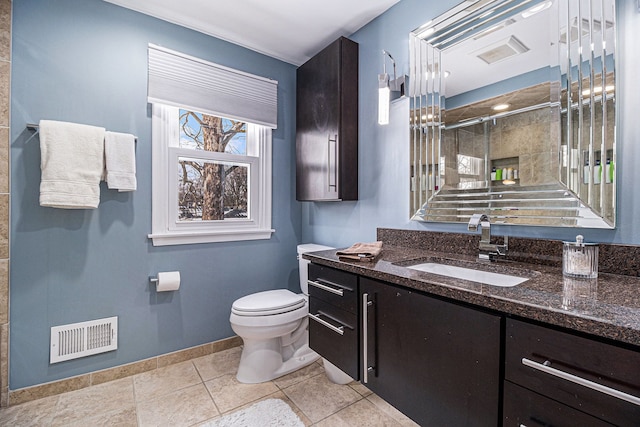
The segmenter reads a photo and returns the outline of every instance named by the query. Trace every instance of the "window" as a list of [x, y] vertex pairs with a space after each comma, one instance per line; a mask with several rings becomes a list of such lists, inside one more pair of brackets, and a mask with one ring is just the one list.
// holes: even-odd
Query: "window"
[[225, 67], [154, 45], [149, 45], [148, 100], [153, 106], [152, 127], [152, 232], [149, 236], [155, 246], [244, 240], [269, 239], [274, 231], [271, 227], [271, 153], [272, 131], [277, 125], [277, 82], [269, 79]]
[[161, 104], [153, 104], [153, 200], [152, 204], [153, 232], [150, 236], [155, 246], [164, 245], [262, 239], [268, 239], [273, 231], [271, 225], [271, 128]]

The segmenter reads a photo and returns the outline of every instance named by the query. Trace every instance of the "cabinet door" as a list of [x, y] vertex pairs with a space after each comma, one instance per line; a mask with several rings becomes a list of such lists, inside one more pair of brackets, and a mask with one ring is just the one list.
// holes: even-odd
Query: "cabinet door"
[[585, 427], [607, 427], [613, 425], [603, 421], [519, 386], [505, 380], [504, 394], [503, 427], [572, 427], [576, 426]]
[[356, 314], [342, 310], [317, 298], [310, 297], [310, 305], [309, 342], [310, 348], [335, 365], [352, 378], [357, 379], [359, 370], [358, 363], [358, 327]]
[[297, 69], [296, 124], [296, 200], [357, 200], [357, 174], [358, 44], [341, 37]]
[[501, 317], [372, 280], [361, 277], [363, 353], [361, 381], [369, 388], [422, 426], [495, 426], [499, 424], [500, 374], [500, 345]]
[[357, 275], [332, 268], [311, 263], [308, 270], [308, 276], [309, 296], [320, 299], [340, 309], [356, 314], [358, 305], [357, 283], [358, 279]]
[[617, 425], [625, 426], [640, 425], [640, 352], [566, 332], [555, 330], [547, 327], [509, 318], [506, 323], [505, 358], [505, 378], [508, 380], [566, 405]]

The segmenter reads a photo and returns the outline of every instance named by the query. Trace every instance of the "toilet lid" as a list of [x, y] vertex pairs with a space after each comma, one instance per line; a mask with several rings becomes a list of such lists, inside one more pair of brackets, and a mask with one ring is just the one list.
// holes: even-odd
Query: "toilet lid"
[[306, 301], [303, 294], [297, 294], [285, 289], [279, 289], [256, 293], [240, 298], [233, 303], [232, 308], [232, 312], [238, 315], [251, 316], [271, 315], [278, 314], [294, 310], [304, 306]]

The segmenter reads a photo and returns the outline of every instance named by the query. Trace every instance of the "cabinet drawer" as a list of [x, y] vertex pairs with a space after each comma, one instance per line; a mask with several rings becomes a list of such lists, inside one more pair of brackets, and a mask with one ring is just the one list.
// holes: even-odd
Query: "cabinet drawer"
[[328, 267], [318, 265], [313, 263], [309, 265], [309, 295], [322, 300], [341, 309], [357, 315], [357, 287], [358, 279], [356, 275]]
[[628, 349], [521, 321], [508, 319], [506, 332], [505, 375], [506, 379], [555, 400], [609, 422], [620, 425], [637, 425], [640, 415], [640, 353]]
[[521, 387], [506, 381], [504, 389], [503, 427], [538, 427], [542, 426], [569, 427], [577, 426], [586, 427], [605, 427], [613, 425], [596, 418]]
[[356, 315], [337, 308], [317, 298], [310, 297], [309, 318], [309, 339], [310, 347], [354, 379], [358, 379], [358, 364], [359, 360], [358, 353], [358, 338], [357, 319]]

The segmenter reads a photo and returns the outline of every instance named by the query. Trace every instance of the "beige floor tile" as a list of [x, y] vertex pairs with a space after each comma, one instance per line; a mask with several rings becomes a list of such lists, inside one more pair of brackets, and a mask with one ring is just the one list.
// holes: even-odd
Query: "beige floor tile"
[[354, 382], [349, 383], [349, 386], [361, 395], [365, 397], [370, 395], [373, 393], [367, 387], [356, 381], [352, 381]]
[[137, 402], [153, 399], [202, 382], [200, 377], [192, 362], [188, 361], [136, 375], [133, 378], [135, 393], [135, 398]]
[[52, 425], [53, 426], [65, 426], [84, 419], [101, 415], [110, 412], [134, 407], [134, 399], [132, 379], [130, 378], [123, 379], [94, 386], [60, 395]]
[[374, 404], [374, 405], [382, 411], [387, 414], [400, 423], [400, 425], [407, 427], [419, 427], [419, 425], [417, 424], [401, 412], [374, 393], [365, 398]]
[[135, 407], [130, 407], [106, 413], [91, 417], [88, 417], [77, 422], [65, 425], [65, 427], [85, 427], [89, 426], [94, 427], [137, 427], [138, 425]]
[[211, 395], [219, 411], [225, 413], [231, 410], [274, 393], [279, 390], [272, 382], [268, 382], [257, 384], [245, 384], [238, 382], [234, 375], [228, 374], [206, 382], [205, 384]]
[[50, 424], [55, 414], [55, 409], [60, 396], [53, 396], [5, 408], [0, 409], [0, 426], [26, 427], [37, 426], [46, 426]]
[[190, 426], [203, 421], [213, 418], [219, 414], [206, 388], [203, 384], [197, 384], [162, 397], [138, 403], [137, 408], [139, 427], [154, 426], [170, 426], [174, 427], [183, 426]]
[[193, 362], [203, 381], [207, 381], [228, 374], [236, 374], [240, 360], [241, 350], [240, 346], [194, 359]]
[[311, 426], [313, 423], [282, 391], [279, 391], [260, 400], [262, 400], [274, 398], [281, 399], [290, 406], [293, 411], [303, 422], [305, 426]]
[[286, 375], [272, 381], [281, 389], [283, 389], [300, 382], [311, 378], [317, 375], [322, 374], [324, 375], [324, 368], [317, 363], [312, 363], [312, 364]]
[[358, 426], [385, 427], [401, 426], [398, 422], [378, 408], [372, 403], [365, 399], [363, 399], [347, 407], [317, 423], [316, 427], [347, 427]]
[[295, 405], [302, 410], [307, 417], [313, 422], [317, 422], [361, 399], [363, 397], [347, 385], [340, 385], [332, 383], [327, 379], [325, 375], [318, 375], [308, 380], [297, 384], [283, 390]]

